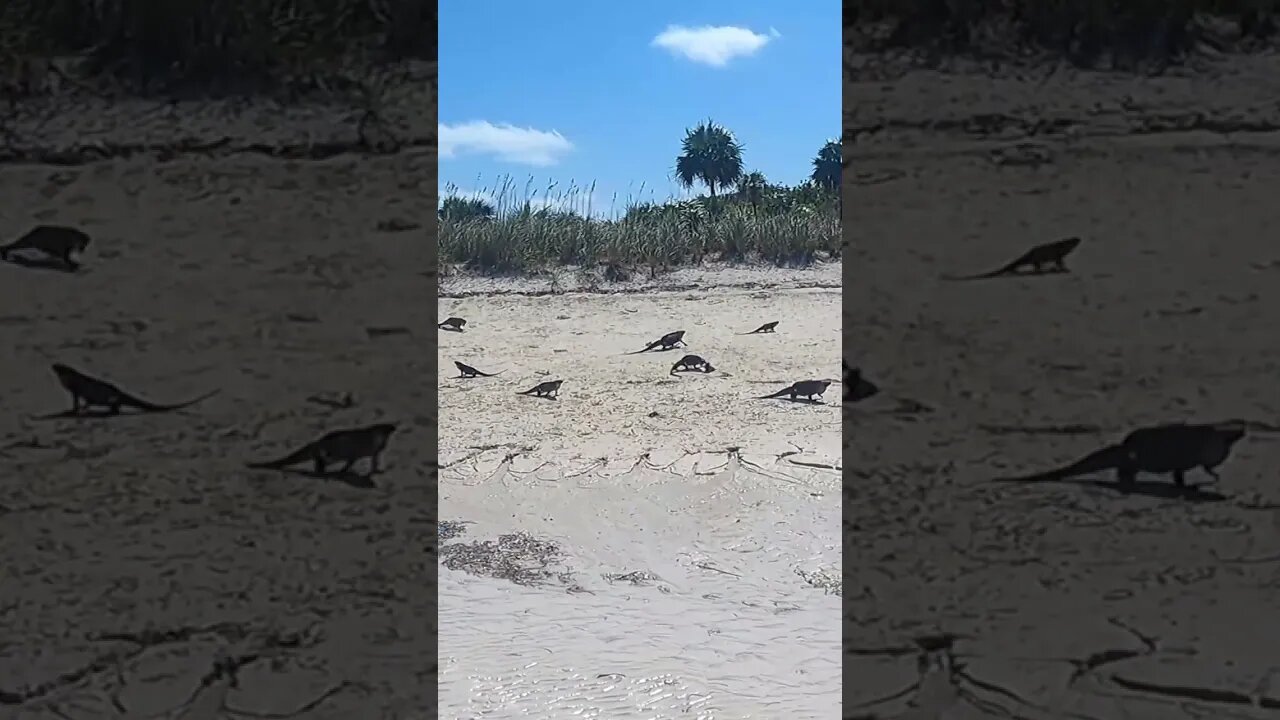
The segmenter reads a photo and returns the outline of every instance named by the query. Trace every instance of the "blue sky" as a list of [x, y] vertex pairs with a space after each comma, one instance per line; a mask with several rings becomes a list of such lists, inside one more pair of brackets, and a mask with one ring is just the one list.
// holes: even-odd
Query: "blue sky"
[[813, 157], [827, 140], [839, 138], [841, 127], [841, 4], [833, 0], [782, 3], [772, 0], [697, 2], [662, 0], [631, 4], [558, 0], [539, 2], [449, 0], [440, 4], [439, 169], [441, 196], [451, 184], [462, 194], [484, 194], [508, 183], [509, 198], [544, 197], [548, 186], [582, 212], [588, 199], [584, 190], [578, 197], [565, 197], [568, 188], [596, 185], [590, 200], [593, 214], [608, 214], [631, 200], [660, 201], [685, 193], [671, 177], [685, 130], [709, 118], [731, 131], [742, 145], [745, 170], [761, 170], [771, 182], [794, 184], [807, 180]]

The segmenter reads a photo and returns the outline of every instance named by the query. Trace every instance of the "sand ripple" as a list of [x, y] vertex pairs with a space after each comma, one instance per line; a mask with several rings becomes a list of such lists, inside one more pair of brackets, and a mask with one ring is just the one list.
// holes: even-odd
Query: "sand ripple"
[[[838, 584], [823, 584], [814, 578], [838, 578], [839, 476], [835, 471], [801, 468], [760, 470], [749, 466], [734, 452], [718, 457], [685, 458], [686, 473], [646, 460], [620, 473], [601, 468], [553, 481], [509, 473], [510, 461], [485, 476], [456, 474], [441, 480], [442, 505], [450, 515], [460, 508], [448, 498], [455, 482], [469, 494], [467, 537], [489, 537], [508, 527], [515, 514], [522, 530], [558, 543], [571, 580], [532, 588], [442, 568], [440, 580], [441, 717], [724, 718], [830, 718], [838, 716], [840, 669]], [[716, 468], [698, 476], [693, 468]]]

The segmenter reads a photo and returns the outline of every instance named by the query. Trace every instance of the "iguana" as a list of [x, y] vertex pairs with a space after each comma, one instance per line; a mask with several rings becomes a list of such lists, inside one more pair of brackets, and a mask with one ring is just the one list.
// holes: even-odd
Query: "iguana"
[[656, 340], [650, 343], [643, 349], [629, 353], [625, 353], [626, 355], [644, 353], [657, 347], [661, 351], [669, 350], [678, 345], [687, 346], [683, 339], [685, 332], [684, 330], [679, 330], [667, 334]]
[[1046, 266], [1052, 266], [1057, 272], [1068, 272], [1064, 259], [1082, 242], [1077, 236], [1061, 240], [1035, 246], [1011, 262], [1000, 268], [986, 273], [968, 276], [943, 276], [947, 280], [964, 280], [983, 279], [1009, 275], [1017, 275], [1022, 267], [1033, 267], [1033, 274], [1044, 274]]
[[316, 474], [325, 475], [329, 465], [339, 462], [345, 463], [337, 472], [343, 474], [349, 471], [358, 460], [368, 457], [370, 461], [369, 469], [365, 476], [369, 477], [377, 473], [380, 455], [386, 447], [391, 436], [397, 429], [397, 423], [381, 423], [358, 428], [332, 431], [292, 453], [277, 460], [246, 464], [249, 468], [278, 470], [305, 462], [312, 463]]
[[1132, 486], [1139, 472], [1171, 475], [1177, 486], [1186, 486], [1186, 472], [1199, 467], [1217, 480], [1216, 468], [1227, 459], [1233, 447], [1246, 433], [1243, 424], [1236, 422], [1202, 424], [1170, 423], [1136, 429], [1124, 437], [1120, 443], [1104, 447], [1067, 466], [1046, 472], [1021, 477], [999, 478], [995, 482], [1025, 482], [1054, 481], [1107, 470], [1115, 470], [1118, 485], [1122, 487]]
[[214, 390], [188, 401], [172, 404], [158, 404], [147, 401], [127, 393], [111, 383], [88, 375], [62, 363], [54, 363], [52, 369], [62, 386], [70, 393], [72, 400], [70, 415], [78, 415], [96, 406], [106, 408], [109, 414], [114, 415], [119, 414], [122, 408], [129, 407], [147, 412], [165, 412], [181, 409], [193, 405], [217, 394], [220, 390]]
[[859, 368], [852, 368], [842, 359], [843, 376], [842, 380], [843, 392], [843, 403], [854, 403], [877, 395], [880, 391], [878, 386], [864, 378]]
[[715, 372], [715, 368], [706, 360], [698, 355], [689, 354], [684, 356], [673, 365], [669, 374], [674, 376], [679, 372], [692, 370], [707, 373]]
[[803, 398], [812, 402], [820, 402], [821, 397], [831, 382], [824, 380], [806, 380], [797, 382], [773, 394], [756, 398], [759, 399], [773, 399], [787, 396], [792, 400]]
[[73, 254], [83, 253], [91, 241], [90, 236], [82, 231], [71, 227], [52, 225], [38, 225], [13, 242], [0, 247], [0, 259], [9, 261], [11, 252], [31, 249], [38, 250], [51, 257], [56, 258], [72, 270], [77, 269], [81, 266], [73, 259]]
[[460, 362], [454, 361], [455, 366], [459, 369], [460, 375], [457, 377], [464, 378], [473, 378], [478, 376], [487, 377], [492, 377], [501, 374], [502, 371], [493, 374], [482, 372], [475, 368]]
[[522, 395], [531, 395], [537, 397], [542, 397], [553, 400], [557, 398], [559, 389], [563, 381], [561, 380], [556, 380], [552, 381], [547, 381], [539, 384], [529, 390], [516, 393]]
[[771, 321], [773, 322], [768, 322], [762, 325], [758, 328], [752, 331], [745, 333], [737, 333], [740, 335], [770, 333], [775, 332], [775, 329], [778, 324], [778, 321]]

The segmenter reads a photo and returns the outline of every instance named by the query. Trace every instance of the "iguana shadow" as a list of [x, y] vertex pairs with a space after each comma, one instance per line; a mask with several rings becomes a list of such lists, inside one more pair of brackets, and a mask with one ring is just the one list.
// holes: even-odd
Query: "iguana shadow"
[[1070, 274], [1072, 270], [1066, 269], [1049, 268], [1051, 269], [1039, 270], [1012, 271], [988, 277], [975, 277], [957, 278], [958, 280], [973, 281], [1011, 279], [1037, 277], [1053, 275]]
[[143, 411], [134, 409], [130, 410], [121, 409], [121, 411], [113, 413], [105, 410], [85, 411], [63, 411], [44, 415], [32, 416], [28, 419], [35, 421], [72, 420], [82, 422], [112, 420], [158, 414], [172, 411]]
[[57, 271], [67, 274], [76, 274], [80, 272], [82, 266], [78, 263], [68, 264], [57, 258], [49, 257], [27, 257], [15, 254], [3, 260], [9, 264], [27, 269]]
[[338, 482], [356, 489], [374, 489], [378, 487], [371, 475], [359, 473], [353, 470], [342, 472], [335, 471], [320, 473], [313, 470], [290, 468], [281, 468], [274, 471], [284, 474], [316, 480]]
[[1115, 480], [1081, 479], [1079, 480], [1063, 480], [1062, 483], [1088, 487], [1094, 487], [1110, 491], [1119, 496], [1137, 496], [1161, 499], [1176, 499], [1194, 503], [1213, 503], [1225, 501], [1228, 497], [1215, 491], [1203, 490], [1198, 486], [1181, 486], [1165, 481], [1136, 481], [1126, 486], [1118, 484]]
[[775, 398], [761, 398], [764, 399], [778, 400], [793, 403], [807, 405], [827, 405], [822, 399], [811, 399], [799, 397], [794, 398], [786, 396], [780, 396]]

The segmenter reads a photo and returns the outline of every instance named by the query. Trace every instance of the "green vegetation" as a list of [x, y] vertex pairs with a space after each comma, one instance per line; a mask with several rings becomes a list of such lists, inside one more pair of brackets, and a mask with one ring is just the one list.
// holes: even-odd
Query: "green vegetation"
[[521, 198], [508, 178], [498, 188], [465, 196], [448, 187], [439, 209], [439, 254], [442, 274], [458, 267], [486, 274], [528, 273], [565, 265], [600, 271], [604, 280], [625, 280], [636, 270], [647, 269], [652, 276], [675, 267], [701, 264], [705, 260], [798, 267], [841, 257], [842, 242], [839, 206], [840, 142], [828, 141], [815, 156], [810, 180], [798, 186], [771, 185], [760, 171], [743, 171], [742, 148], [728, 131], [708, 121], [688, 131], [675, 164], [675, 178], [683, 186], [705, 185], [709, 195], [665, 202], [628, 202], [623, 213], [603, 218], [590, 204], [593, 188], [548, 189], [539, 196], [527, 185]]
[[[862, 32], [858, 50], [879, 50], [893, 48], [926, 48], [945, 53], [999, 54], [1004, 55], [1044, 51], [1082, 67], [1092, 67], [1107, 59], [1114, 66], [1135, 66], [1140, 62], [1175, 63], [1202, 42], [1223, 50], [1229, 46], [1246, 47], [1275, 33], [1280, 0], [859, 0], [845, 4], [845, 26], [864, 31], [878, 25], [884, 32]], [[1233, 29], [1225, 33], [1205, 20], [1211, 17], [1227, 21]]]
[[86, 79], [105, 79], [136, 93], [191, 91], [218, 94], [254, 92], [277, 87], [285, 79], [323, 74], [356, 55], [371, 60], [434, 59], [436, 51], [436, 3], [431, 0], [5, 0], [0, 3], [0, 71], [11, 78], [25, 74], [21, 68], [38, 58], [77, 57], [85, 61], [79, 70]]
[[723, 188], [739, 181], [743, 175], [742, 147], [726, 129], [715, 125], [709, 120], [688, 131], [682, 143], [682, 154], [676, 158], [675, 177], [684, 188], [692, 188], [697, 181], [706, 185], [711, 196], [715, 198], [717, 186]]

